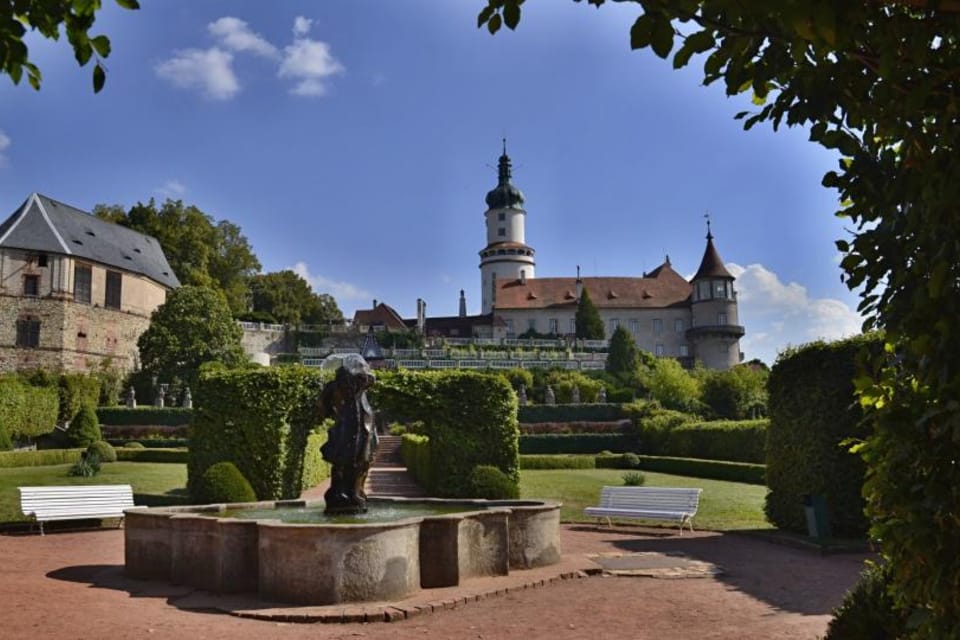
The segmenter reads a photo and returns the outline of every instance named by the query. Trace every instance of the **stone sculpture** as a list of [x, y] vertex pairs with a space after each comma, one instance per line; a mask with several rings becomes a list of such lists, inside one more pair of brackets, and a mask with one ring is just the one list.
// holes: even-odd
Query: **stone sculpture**
[[601, 385], [598, 395], [598, 403], [606, 403], [607, 399], [607, 393], [605, 387]]
[[526, 388], [524, 384], [520, 384], [519, 388], [518, 397], [518, 401], [520, 406], [525, 406], [528, 402], [528, 400], [526, 392]]
[[571, 396], [571, 404], [580, 404], [580, 391], [578, 386], [574, 385], [572, 389]]
[[323, 387], [320, 397], [320, 408], [323, 416], [333, 418], [335, 425], [329, 429], [327, 442], [321, 447], [321, 457], [332, 465], [329, 489], [324, 493], [326, 514], [353, 514], [367, 512], [364, 485], [377, 443], [377, 436], [374, 427], [374, 413], [365, 391], [375, 383], [375, 377], [366, 361], [360, 355], [352, 354], [341, 358], [333, 380]]
[[544, 392], [544, 404], [551, 405], [556, 403], [555, 395], [552, 387], [548, 385]]

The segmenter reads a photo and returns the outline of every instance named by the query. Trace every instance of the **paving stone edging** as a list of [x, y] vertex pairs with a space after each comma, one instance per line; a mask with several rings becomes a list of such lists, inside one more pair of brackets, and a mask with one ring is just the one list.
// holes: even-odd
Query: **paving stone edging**
[[230, 615], [242, 618], [292, 623], [357, 623], [396, 622], [440, 611], [460, 608], [471, 603], [520, 591], [541, 588], [567, 580], [576, 580], [603, 573], [600, 567], [567, 571], [547, 577], [533, 579], [500, 587], [491, 587], [475, 589], [461, 588], [462, 592], [447, 598], [420, 602], [337, 605], [318, 607], [297, 607], [260, 610], [227, 610]]

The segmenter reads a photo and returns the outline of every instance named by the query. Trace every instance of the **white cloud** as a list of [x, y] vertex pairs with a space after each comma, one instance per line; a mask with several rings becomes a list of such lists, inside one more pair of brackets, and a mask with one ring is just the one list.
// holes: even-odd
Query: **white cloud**
[[[284, 48], [284, 57], [278, 73], [279, 77], [287, 77], [299, 80], [297, 84], [290, 92], [296, 95], [307, 96], [323, 96], [327, 90], [325, 82], [329, 77], [341, 73], [345, 70], [341, 63], [334, 58], [327, 43], [307, 38], [295, 38], [294, 43]], [[295, 33], [297, 28], [295, 23]]]
[[748, 359], [758, 357], [769, 364], [773, 363], [778, 352], [790, 345], [797, 345], [819, 339], [833, 340], [860, 333], [863, 320], [860, 315], [843, 301], [831, 298], [811, 298], [805, 286], [795, 282], [783, 283], [776, 274], [761, 264], [752, 264], [745, 267], [730, 262], [726, 267], [737, 279], [740, 322], [748, 331], [741, 342], [741, 347]]
[[175, 199], [181, 198], [187, 191], [186, 186], [178, 180], [173, 179], [167, 181], [163, 186], [154, 189], [154, 192], [166, 198]]
[[308, 265], [302, 261], [298, 261], [294, 266], [289, 268], [307, 281], [316, 293], [326, 293], [332, 295], [339, 304], [343, 300], [369, 300], [373, 298], [373, 294], [353, 284], [331, 279], [318, 274], [311, 274]]
[[278, 49], [259, 34], [253, 32], [245, 21], [234, 17], [221, 17], [207, 26], [210, 34], [219, 40], [222, 47], [235, 52], [250, 52], [268, 58], [276, 58], [280, 55]]
[[302, 16], [297, 16], [294, 22], [293, 31], [295, 38], [300, 38], [306, 35], [312, 27], [313, 20]]
[[6, 149], [11, 145], [11, 139], [0, 129], [0, 168], [8, 166], [9, 162], [5, 154]]
[[199, 89], [206, 97], [222, 100], [231, 99], [241, 88], [232, 67], [233, 55], [216, 47], [207, 50], [189, 49], [176, 51], [174, 57], [157, 65], [155, 69], [157, 75], [169, 81], [176, 87], [186, 89]]

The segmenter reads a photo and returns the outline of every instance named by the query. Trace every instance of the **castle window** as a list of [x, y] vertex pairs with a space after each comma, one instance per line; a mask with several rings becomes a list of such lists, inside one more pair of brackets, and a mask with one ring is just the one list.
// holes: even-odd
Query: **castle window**
[[25, 275], [23, 282], [23, 295], [28, 296], [38, 296], [39, 294], [40, 275]]
[[572, 334], [576, 335], [576, 320], [575, 318], [571, 318], [569, 322], [569, 333]]
[[505, 325], [506, 333], [507, 337], [514, 337], [513, 319], [507, 319], [504, 321]]
[[559, 334], [559, 323], [558, 319], [549, 319], [549, 333], [556, 335]]
[[506, 233], [506, 231], [504, 227], [500, 227], [499, 229], [498, 227], [498, 236], [501, 237], [505, 237]]
[[610, 334], [612, 335], [613, 332], [618, 328], [620, 323], [619, 319], [615, 318], [611, 319], [610, 318], [609, 325]]
[[38, 267], [48, 267], [48, 258], [47, 254], [39, 254], [37, 262]]
[[39, 348], [40, 320], [32, 317], [25, 317], [27, 318], [18, 319], [16, 323], [16, 346], [27, 348]]
[[682, 357], [688, 357], [689, 355], [689, 349], [687, 344], [683, 344], [679, 345], [679, 356]]
[[535, 318], [531, 318], [529, 319], [528, 320], [528, 330], [534, 332], [536, 332], [536, 320]]
[[727, 283], [724, 281], [715, 282], [715, 298], [727, 298]]
[[722, 326], [727, 325], [727, 314], [724, 312], [719, 312], [717, 315], [717, 325]]
[[86, 265], [76, 264], [74, 271], [74, 301], [83, 303], [90, 304], [92, 300], [92, 270], [90, 266]]
[[656, 344], [655, 347], [655, 355], [659, 357], [665, 356], [664, 355], [664, 345], [662, 344]]
[[629, 329], [630, 333], [634, 335], [638, 335], [640, 331], [640, 321], [637, 319], [631, 319], [628, 321], [629, 325]]
[[654, 335], [661, 335], [663, 332], [663, 320], [659, 318], [655, 318], [653, 321], [653, 331]]
[[121, 309], [122, 279], [122, 273], [113, 271], [107, 271], [104, 304], [105, 308]]
[[505, 214], [504, 212], [500, 212], [499, 214], [498, 212], [498, 221], [505, 221]]
[[697, 295], [698, 300], [705, 300], [710, 299], [710, 290], [711, 290], [709, 282], [699, 282], [697, 289], [698, 297]]
[[685, 324], [683, 319], [677, 318], [674, 323], [675, 333], [683, 333], [685, 329]]

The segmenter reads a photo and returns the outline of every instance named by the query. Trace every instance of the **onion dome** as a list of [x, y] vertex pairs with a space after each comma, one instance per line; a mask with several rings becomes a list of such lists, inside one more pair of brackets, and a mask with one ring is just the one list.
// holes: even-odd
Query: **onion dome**
[[521, 209], [524, 202], [524, 197], [522, 193], [511, 181], [511, 161], [506, 152], [506, 143], [504, 138], [503, 145], [503, 152], [499, 159], [498, 168], [498, 185], [486, 195], [486, 203], [489, 209], [510, 208]]

